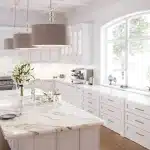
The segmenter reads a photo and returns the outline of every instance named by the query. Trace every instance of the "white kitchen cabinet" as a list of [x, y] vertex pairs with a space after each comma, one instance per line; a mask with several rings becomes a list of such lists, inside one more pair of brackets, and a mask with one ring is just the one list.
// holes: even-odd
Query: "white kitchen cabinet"
[[120, 98], [115, 96], [107, 95], [102, 95], [101, 93], [100, 104], [100, 117], [104, 117], [103, 118], [105, 121], [105, 126], [114, 131], [118, 133], [123, 136], [124, 136], [124, 122], [125, 124], [124, 117], [124, 109], [125, 105], [124, 107], [125, 100], [124, 98]]
[[54, 89], [54, 81], [52, 80], [35, 80], [33, 84], [34, 84], [34, 88], [38, 88], [41, 89], [46, 92], [51, 91]]
[[131, 140], [149, 149], [150, 149], [150, 133], [140, 129], [136, 127], [129, 124], [126, 124], [125, 127], [125, 137], [126, 137]]
[[81, 129], [80, 130], [80, 149], [78, 150], [98, 150], [102, 149], [100, 147], [100, 126], [96, 126], [93, 128], [89, 127]]
[[53, 62], [59, 62], [60, 61], [61, 49], [62, 48], [51, 48], [50, 51], [50, 61]]
[[75, 85], [69, 83], [65, 83], [57, 82], [56, 80], [55, 84], [55, 88], [59, 90], [61, 94], [63, 100], [64, 100], [76, 106], [81, 108], [83, 97], [83, 90]]
[[120, 125], [121, 125], [121, 121], [119, 119], [112, 117], [109, 115], [102, 113], [101, 112], [100, 117], [101, 119], [105, 120], [104, 125], [108, 128], [118, 133], [120, 133], [120, 132], [122, 129]]
[[23, 61], [31, 62], [30, 61], [30, 51], [28, 50], [17, 50], [18, 59], [22, 62]]
[[68, 34], [69, 40], [68, 38], [69, 43], [69, 47], [63, 48], [61, 54], [61, 61], [66, 62], [64, 63], [69, 63], [78, 64], [87, 65], [91, 64], [92, 60], [91, 56], [92, 52], [92, 24], [90, 23], [82, 23], [80, 24], [68, 26]]
[[135, 142], [138, 143], [143, 146], [149, 149], [150, 149], [150, 115], [150, 105], [148, 104], [141, 103], [141, 102], [133, 99], [134, 97], [133, 98], [132, 96], [132, 100], [128, 99], [125, 104], [125, 137], [126, 137]]
[[34, 149], [37, 150], [56, 150], [56, 133], [52, 133], [54, 134], [37, 136], [35, 138], [34, 144], [35, 142], [34, 146]]
[[30, 50], [30, 61], [33, 63], [40, 62], [41, 60], [41, 51], [43, 50], [38, 49], [40, 50], [37, 50], [33, 49], [35, 50]]
[[71, 131], [66, 131], [57, 133], [57, 150], [79, 150], [79, 143], [80, 145], [79, 138], [79, 130], [73, 130]]
[[125, 122], [129, 122], [128, 123], [139, 128], [147, 131], [150, 132], [150, 118], [141, 117], [141, 116], [133, 114], [134, 113], [130, 113], [126, 112], [125, 117]]
[[41, 61], [44, 62], [50, 62], [50, 50], [48, 49], [44, 49], [42, 50], [41, 51]]
[[84, 89], [83, 96], [83, 101], [82, 106], [84, 110], [89, 112], [97, 116], [99, 116], [99, 104], [100, 98], [99, 100], [100, 97], [99, 92], [95, 92], [91, 90]]
[[67, 89], [65, 83], [60, 82], [56, 81], [55, 82], [55, 89], [58, 90], [61, 95], [62, 100], [67, 101], [68, 101], [67, 94]]

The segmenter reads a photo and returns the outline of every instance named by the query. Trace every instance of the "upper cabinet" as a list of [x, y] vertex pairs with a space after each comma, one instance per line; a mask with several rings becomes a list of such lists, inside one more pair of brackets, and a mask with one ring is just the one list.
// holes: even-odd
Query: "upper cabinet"
[[82, 64], [89, 65], [91, 62], [91, 56], [92, 42], [91, 37], [92, 39], [92, 24], [89, 23], [87, 24], [84, 23], [80, 24], [68, 26], [68, 30], [67, 35], [69, 43], [69, 46], [62, 48], [61, 53], [61, 61], [68, 63]]

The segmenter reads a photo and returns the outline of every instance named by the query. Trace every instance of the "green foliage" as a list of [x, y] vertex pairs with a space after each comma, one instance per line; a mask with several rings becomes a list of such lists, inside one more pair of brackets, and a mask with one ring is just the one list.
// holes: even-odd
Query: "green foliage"
[[120, 39], [125, 37], [125, 35], [126, 29], [125, 31], [126, 27], [126, 24], [124, 23], [122, 24], [121, 24], [115, 27], [112, 32], [114, 39]]
[[[147, 17], [141, 16], [134, 18], [129, 21], [129, 32], [130, 36], [129, 37], [131, 38], [144, 36], [146, 33], [147, 35], [148, 29], [150, 25], [146, 18]], [[125, 32], [127, 30], [126, 27], [125, 23], [123, 23], [119, 25], [114, 28], [112, 32], [114, 39], [114, 40], [118, 41], [116, 40], [122, 40], [124, 37], [124, 41], [126, 36], [127, 36]], [[137, 53], [139, 53], [143, 52], [143, 47], [144, 49], [143, 42], [141, 41], [133, 41], [131, 42], [130, 43], [130, 54], [133, 55]], [[117, 43], [118, 42], [113, 42], [113, 52], [118, 60], [119, 58], [120, 60], [123, 50], [124, 52], [127, 48], [126, 49], [123, 42]]]
[[149, 24], [146, 19], [145, 17], [141, 16], [142, 17], [138, 17], [130, 20], [130, 37], [135, 37], [144, 35], [146, 33], [149, 26]]
[[34, 68], [32, 68], [30, 63], [26, 62], [28, 63], [21, 63], [15, 66], [15, 67], [12, 73], [12, 76], [15, 81], [18, 85], [22, 85], [26, 82], [28, 82], [32, 79], [34, 79], [33, 72]]

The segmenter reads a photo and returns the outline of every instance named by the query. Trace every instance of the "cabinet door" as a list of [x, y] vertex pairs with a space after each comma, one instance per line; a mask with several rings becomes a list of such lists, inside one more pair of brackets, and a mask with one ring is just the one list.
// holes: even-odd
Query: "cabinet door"
[[41, 60], [41, 50], [34, 50], [30, 51], [30, 58], [32, 63], [36, 62], [40, 62]]
[[79, 134], [79, 130], [72, 130], [68, 131], [64, 131], [57, 134], [57, 150], [79, 150], [80, 145], [78, 144], [80, 144], [79, 139], [80, 141]]
[[62, 100], [66, 101], [67, 97], [66, 96], [67, 91], [66, 86], [65, 84], [59, 82], [55, 82], [55, 89], [56, 89], [60, 92]]
[[29, 61], [30, 63], [30, 52], [27, 50], [22, 50], [17, 52], [19, 53], [17, 54], [19, 59], [21, 62], [24, 61]]
[[18, 145], [18, 150], [34, 150], [34, 138], [32, 137], [28, 137], [30, 138], [21, 138], [17, 141], [19, 142]]
[[54, 89], [54, 85], [53, 81], [49, 80], [51, 81], [47, 80], [43, 80], [45, 81], [42, 81], [42, 88], [43, 90], [49, 92], [47, 91], [52, 91]]
[[41, 50], [41, 61], [44, 62], [49, 62], [50, 60], [50, 50], [46, 50], [48, 49], [44, 50]]
[[50, 58], [52, 62], [56, 62], [60, 61], [61, 49], [59, 48], [54, 48], [50, 49], [50, 57], [52, 58]]
[[35, 137], [35, 142], [34, 147], [35, 145], [34, 150], [56, 150], [56, 133], [52, 133], [54, 134], [39, 136]]

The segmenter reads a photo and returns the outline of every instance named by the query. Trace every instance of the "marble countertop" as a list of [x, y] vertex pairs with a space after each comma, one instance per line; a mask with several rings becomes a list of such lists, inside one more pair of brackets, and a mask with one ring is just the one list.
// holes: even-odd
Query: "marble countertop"
[[[113, 86], [107, 85], [94, 85], [90, 86], [92, 85], [80, 84], [73, 84], [72, 85], [71, 80], [67, 79], [61, 79], [57, 78], [59, 79], [50, 79], [48, 80], [60, 82], [62, 83], [71, 85], [76, 86], [80, 88], [83, 88], [83, 90], [89, 90], [97, 92], [101, 93], [99, 94], [102, 95], [107, 95], [116, 97], [123, 98], [127, 100], [132, 101], [138, 103], [139, 103], [150, 106], [150, 92], [146, 91], [142, 91], [130, 89], [131, 88], [125, 89], [123, 89], [119, 87], [115, 86], [111, 85]], [[46, 80], [48, 79], [43, 79]], [[41, 80], [43, 80], [42, 78]]]
[[53, 132], [60, 132], [66, 130], [72, 130], [78, 128], [87, 127], [85, 126], [101, 125], [103, 124], [103, 120], [95, 116], [91, 115], [91, 114], [72, 105], [63, 101], [59, 101], [61, 102], [53, 103], [48, 103], [37, 105], [38, 106], [32, 105], [26, 105], [24, 106], [22, 115], [11, 120], [5, 121], [0, 120], [0, 126], [4, 135], [6, 139], [18, 138], [23, 137], [36, 135], [43, 134], [47, 134]]

